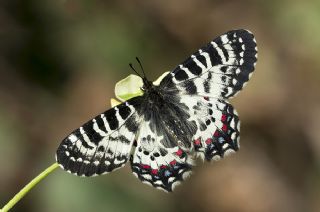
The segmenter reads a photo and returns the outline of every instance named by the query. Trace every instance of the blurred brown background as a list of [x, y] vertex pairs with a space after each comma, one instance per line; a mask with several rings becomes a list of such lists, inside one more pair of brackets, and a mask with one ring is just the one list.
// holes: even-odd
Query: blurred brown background
[[232, 101], [239, 113], [242, 121], [241, 136], [241, 151], [219, 162], [199, 164], [191, 178], [181, 185], [171, 195], [157, 190], [143, 184], [132, 175], [129, 166], [106, 176], [85, 179], [73, 176], [59, 169], [48, 177], [17, 204], [13, 211], [43, 211], [50, 212], [63, 211], [186, 211], [320, 211], [320, 174], [319, 170], [320, 154], [320, 96], [318, 92], [320, 87], [320, 1], [284, 0], [280, 1], [250, 0], [215, 1], [205, 0], [120, 1], [84, 0], [12, 0], [1, 3], [0, 10], [0, 206], [4, 205], [18, 190], [40, 172], [54, 162], [55, 151], [61, 140], [70, 132], [95, 115], [109, 108], [116, 82], [132, 73], [127, 64], [134, 61], [135, 55], [140, 57], [150, 78], [155, 79], [165, 71], [169, 71], [200, 47], [215, 37], [231, 29], [246, 28], [255, 34], [259, 50], [259, 57], [255, 73], [247, 87]]

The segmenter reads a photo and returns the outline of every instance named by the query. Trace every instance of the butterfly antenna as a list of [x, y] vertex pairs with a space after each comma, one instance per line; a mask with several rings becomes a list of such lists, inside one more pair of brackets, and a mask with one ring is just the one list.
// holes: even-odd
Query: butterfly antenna
[[130, 68], [140, 77], [142, 78], [140, 74], [136, 71], [132, 64], [133, 63], [129, 63]]
[[136, 57], [137, 62], [138, 62], [143, 73], [145, 79], [146, 79], [146, 75], [142, 65], [138, 57]]

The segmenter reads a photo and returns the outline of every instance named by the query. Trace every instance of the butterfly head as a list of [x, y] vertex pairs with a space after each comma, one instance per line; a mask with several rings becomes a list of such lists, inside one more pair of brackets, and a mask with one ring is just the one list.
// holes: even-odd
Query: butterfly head
[[150, 81], [145, 77], [141, 78], [143, 79], [143, 87], [142, 85], [141, 89], [143, 92], [147, 92], [153, 89], [154, 86], [152, 82]]
[[143, 87], [141, 87], [141, 89], [143, 92], [147, 92], [148, 91], [153, 90], [154, 86], [152, 82], [148, 80], [146, 76], [142, 65], [138, 57], [136, 57], [136, 59], [138, 63], [139, 64], [143, 74], [143, 76], [138, 73], [135, 69], [131, 63], [129, 65], [132, 70], [140, 77], [142, 78], [143, 82]]

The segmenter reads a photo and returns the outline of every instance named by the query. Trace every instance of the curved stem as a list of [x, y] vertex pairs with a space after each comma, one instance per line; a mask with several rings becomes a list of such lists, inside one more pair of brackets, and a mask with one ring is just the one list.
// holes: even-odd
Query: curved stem
[[2, 209], [0, 209], [1, 212], [6, 212], [9, 210], [20, 200], [36, 185], [43, 179], [52, 172], [59, 166], [57, 163], [55, 163], [53, 164], [41, 173], [30, 182], [13, 197]]

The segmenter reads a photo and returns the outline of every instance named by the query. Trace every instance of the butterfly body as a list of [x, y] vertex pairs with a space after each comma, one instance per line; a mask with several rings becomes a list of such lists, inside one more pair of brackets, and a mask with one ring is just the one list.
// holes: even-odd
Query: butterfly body
[[206, 45], [178, 66], [161, 80], [160, 85], [155, 85], [144, 77], [142, 87], [143, 95], [135, 97], [97, 116], [73, 132], [63, 140], [58, 149], [56, 155], [57, 161], [63, 169], [80, 176], [92, 176], [107, 173], [121, 167], [130, 161], [133, 173], [143, 182], [167, 191], [171, 191], [190, 174], [194, 163], [194, 158], [198, 156], [209, 161], [219, 159], [239, 149], [240, 123], [237, 113], [228, 100], [239, 92], [252, 75], [257, 58], [256, 44], [252, 34], [245, 30], [233, 30], [222, 35]]
[[159, 137], [164, 136], [160, 141], [163, 146], [169, 148], [176, 146], [180, 143], [184, 146], [189, 148], [190, 147], [192, 135], [193, 135], [195, 130], [191, 122], [190, 124], [188, 120], [190, 117], [187, 106], [181, 102], [177, 91], [172, 90], [168, 91], [163, 89], [159, 86], [154, 86], [148, 90], [146, 90], [143, 96], [144, 100], [141, 106], [140, 110], [137, 111], [150, 126], [151, 133]]

